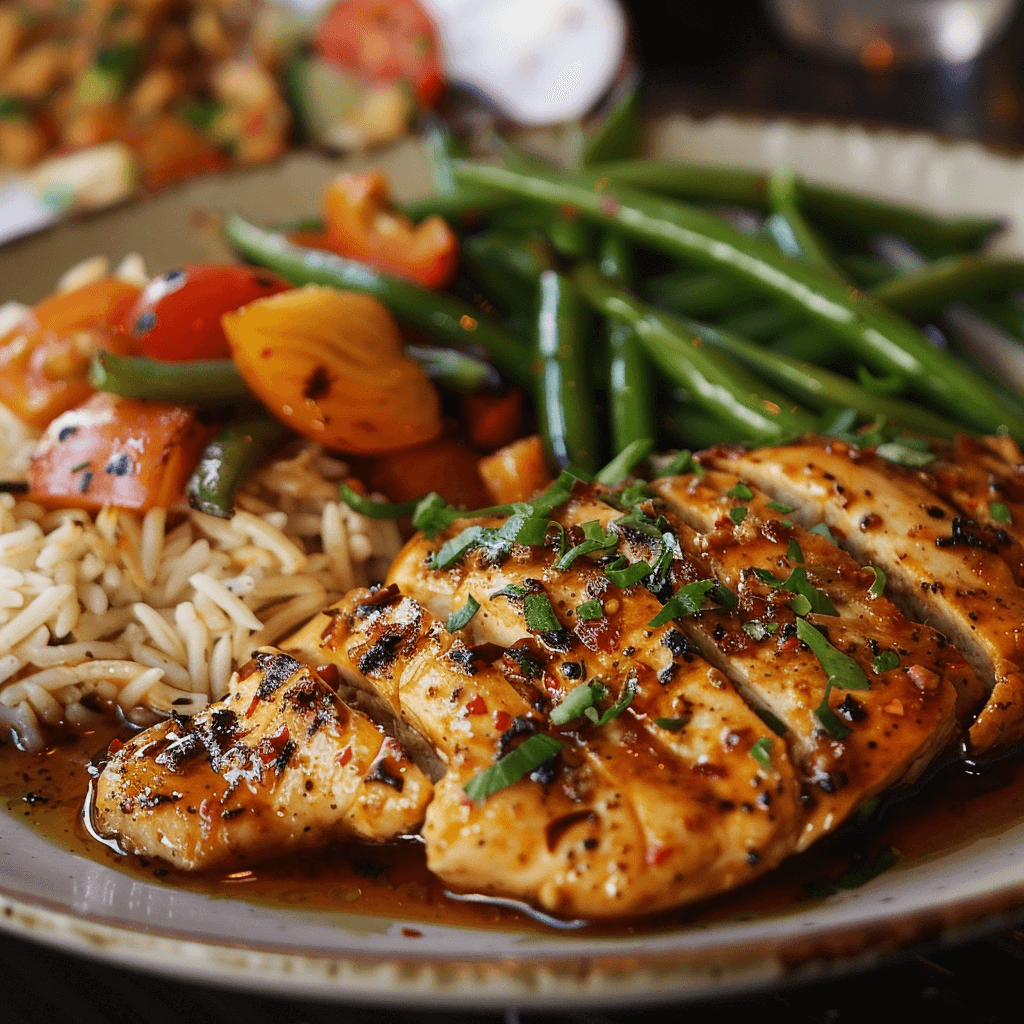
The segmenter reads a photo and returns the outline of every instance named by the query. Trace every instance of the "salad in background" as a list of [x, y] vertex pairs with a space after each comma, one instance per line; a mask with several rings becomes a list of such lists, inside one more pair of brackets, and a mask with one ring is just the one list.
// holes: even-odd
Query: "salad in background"
[[625, 44], [625, 18], [616, 0], [568, 0], [527, 6], [507, 0], [336, 0], [84, 0], [40, 0], [32, 5], [0, 1], [0, 242], [51, 223], [64, 213], [110, 205], [138, 192], [152, 192], [192, 175], [275, 160], [295, 144], [309, 144], [335, 152], [362, 151], [392, 142], [414, 127], [420, 114], [439, 106], [449, 81], [468, 89], [503, 117], [528, 125], [557, 123], [584, 115], [607, 90], [620, 66]]

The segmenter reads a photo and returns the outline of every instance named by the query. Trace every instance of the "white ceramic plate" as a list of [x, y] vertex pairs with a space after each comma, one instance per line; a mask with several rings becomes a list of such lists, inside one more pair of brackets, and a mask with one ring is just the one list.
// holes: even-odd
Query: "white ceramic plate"
[[[587, 937], [564, 932], [494, 931], [415, 924], [418, 935], [403, 934], [404, 920], [265, 906], [161, 887], [58, 849], [13, 818], [0, 814], [0, 928], [116, 963], [194, 980], [341, 1000], [438, 1007], [626, 1004], [708, 997], [866, 965], [916, 941], [958, 938], [1017, 919], [1024, 905], [1024, 820], [981, 837], [937, 858], [899, 865], [860, 889], [774, 912], [635, 937]], [[1002, 213], [1012, 222], [1002, 247], [1024, 252], [1024, 165], [967, 145], [947, 145], [925, 137], [850, 128], [673, 119], [656, 126], [649, 141], [652, 152], [757, 166], [784, 163], [817, 178], [952, 213]], [[183, 190], [19, 242], [0, 251], [1, 298], [34, 299], [47, 292], [61, 269], [97, 251], [119, 258], [131, 249], [143, 252], [153, 270], [212, 255], [187, 224], [190, 211], [232, 206], [272, 220], [301, 215], [315, 208], [321, 183], [334, 167], [325, 161], [301, 155], [271, 169], [198, 183]], [[386, 160], [405, 194], [414, 191], [423, 167], [413, 146], [402, 146]]]

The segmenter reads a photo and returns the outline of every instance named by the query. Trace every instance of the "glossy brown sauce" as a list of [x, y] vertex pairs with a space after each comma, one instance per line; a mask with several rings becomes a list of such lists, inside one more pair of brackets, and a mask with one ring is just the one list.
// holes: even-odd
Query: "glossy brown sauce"
[[[287, 858], [229, 874], [180, 872], [153, 860], [121, 854], [95, 840], [84, 826], [82, 810], [90, 778], [89, 762], [105, 750], [115, 731], [62, 739], [43, 754], [25, 754], [8, 743], [0, 747], [0, 806], [28, 823], [61, 848], [153, 882], [222, 897], [243, 898], [264, 904], [400, 918], [411, 923], [407, 933], [415, 935], [415, 923], [437, 923], [547, 931], [556, 925], [493, 901], [469, 902], [450, 897], [442, 883], [427, 871], [422, 844], [410, 841], [380, 846], [352, 844]], [[918, 862], [950, 852], [983, 835], [993, 835], [1024, 819], [1024, 756], [1015, 756], [972, 776], [960, 766], [946, 767], [913, 795], [889, 807], [876, 821], [831, 837], [752, 884], [709, 901], [648, 919], [581, 926], [587, 933], [630, 934], [668, 930], [690, 923], [741, 919], [806, 906], [812, 892], [841, 878], [862, 856], [870, 863], [883, 851], [894, 847], [902, 862]]]

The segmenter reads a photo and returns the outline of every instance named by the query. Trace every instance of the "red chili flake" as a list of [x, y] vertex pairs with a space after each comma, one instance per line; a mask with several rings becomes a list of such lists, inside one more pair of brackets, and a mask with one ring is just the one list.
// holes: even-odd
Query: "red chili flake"
[[601, 211], [608, 216], [616, 217], [620, 210], [620, 204], [614, 196], [608, 196], [601, 201]]
[[656, 866], [668, 859], [672, 852], [672, 848], [658, 844], [647, 846], [645, 854], [645, 864], [648, 866]]
[[470, 715], [481, 715], [486, 714], [488, 709], [484, 700], [480, 695], [475, 695], [466, 705], [466, 712]]
[[353, 754], [351, 746], [347, 746], [343, 752], [337, 756], [337, 761], [340, 766], [345, 766], [352, 760]]
[[269, 763], [277, 759], [287, 743], [290, 737], [289, 730], [287, 725], [283, 725], [274, 736], [268, 737], [260, 744], [259, 756], [265, 763]]
[[478, 325], [476, 320], [468, 314], [464, 314], [460, 319], [460, 327], [467, 331], [472, 331], [476, 329]]
[[108, 747], [108, 752], [111, 754], [115, 754], [124, 747], [124, 742], [115, 737], [110, 743]]
[[763, 403], [765, 409], [770, 413], [777, 416], [781, 411], [781, 407], [776, 403], [769, 400], [765, 399]]
[[496, 729], [500, 732], [504, 733], [512, 725], [513, 717], [506, 711], [500, 710], [495, 712], [493, 718]]
[[794, 636], [789, 638], [779, 645], [778, 650], [782, 653], [787, 653], [797, 648], [801, 642], [798, 636]]
[[578, 219], [580, 214], [578, 208], [571, 204], [563, 204], [560, 209], [560, 213], [562, 217], [570, 221], [574, 221]]
[[401, 933], [404, 937], [415, 938], [422, 937], [423, 934], [420, 930], [413, 928], [406, 927], [401, 929]]
[[266, 359], [270, 358], [273, 353], [273, 349], [270, 347], [264, 347], [260, 353], [261, 358]]
[[244, 714], [244, 717], [249, 718], [255, 710], [261, 699], [257, 692], [253, 697], [251, 702]]

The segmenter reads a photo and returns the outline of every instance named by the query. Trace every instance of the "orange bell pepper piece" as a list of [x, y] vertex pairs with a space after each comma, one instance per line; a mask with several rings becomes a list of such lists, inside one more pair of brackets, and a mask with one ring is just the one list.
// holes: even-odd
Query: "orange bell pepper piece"
[[394, 453], [375, 460], [367, 478], [370, 487], [385, 494], [393, 502], [404, 502], [433, 491], [437, 491], [448, 503], [457, 507], [470, 509], [483, 507], [491, 503], [478, 469], [479, 457], [454, 438], [444, 438]]
[[96, 511], [105, 506], [139, 511], [174, 505], [181, 499], [185, 484], [216, 427], [200, 423], [196, 408], [167, 402], [138, 400], [97, 392], [88, 401], [54, 419], [45, 431], [32, 458], [29, 471], [30, 498], [49, 507], [78, 507]]
[[331, 251], [432, 289], [444, 288], [454, 278], [458, 265], [458, 239], [449, 226], [440, 216], [431, 216], [416, 225], [392, 207], [390, 201], [390, 184], [384, 175], [375, 170], [339, 175], [328, 185], [324, 196], [326, 240]]
[[551, 481], [551, 474], [547, 466], [542, 442], [536, 434], [517, 440], [480, 460], [479, 471], [493, 502], [499, 504], [527, 501]]
[[109, 278], [67, 293], [56, 294], [38, 303], [26, 317], [0, 341], [0, 400], [20, 418], [32, 426], [43, 430], [56, 416], [86, 400], [94, 391], [86, 378], [91, 354], [98, 348], [126, 352], [130, 344], [129, 339], [114, 329], [138, 296], [139, 289], [115, 278]]
[[460, 396], [461, 419], [467, 438], [473, 446], [481, 450], [491, 452], [500, 447], [509, 444], [523, 433], [524, 413], [524, 402], [523, 393], [519, 388], [511, 387], [502, 395], [483, 393], [467, 393]]
[[239, 373], [268, 409], [297, 433], [349, 454], [381, 454], [431, 440], [442, 432], [440, 401], [436, 390], [421, 368], [404, 354], [399, 328], [387, 309], [371, 296], [324, 287], [309, 286], [258, 299], [220, 318]]

